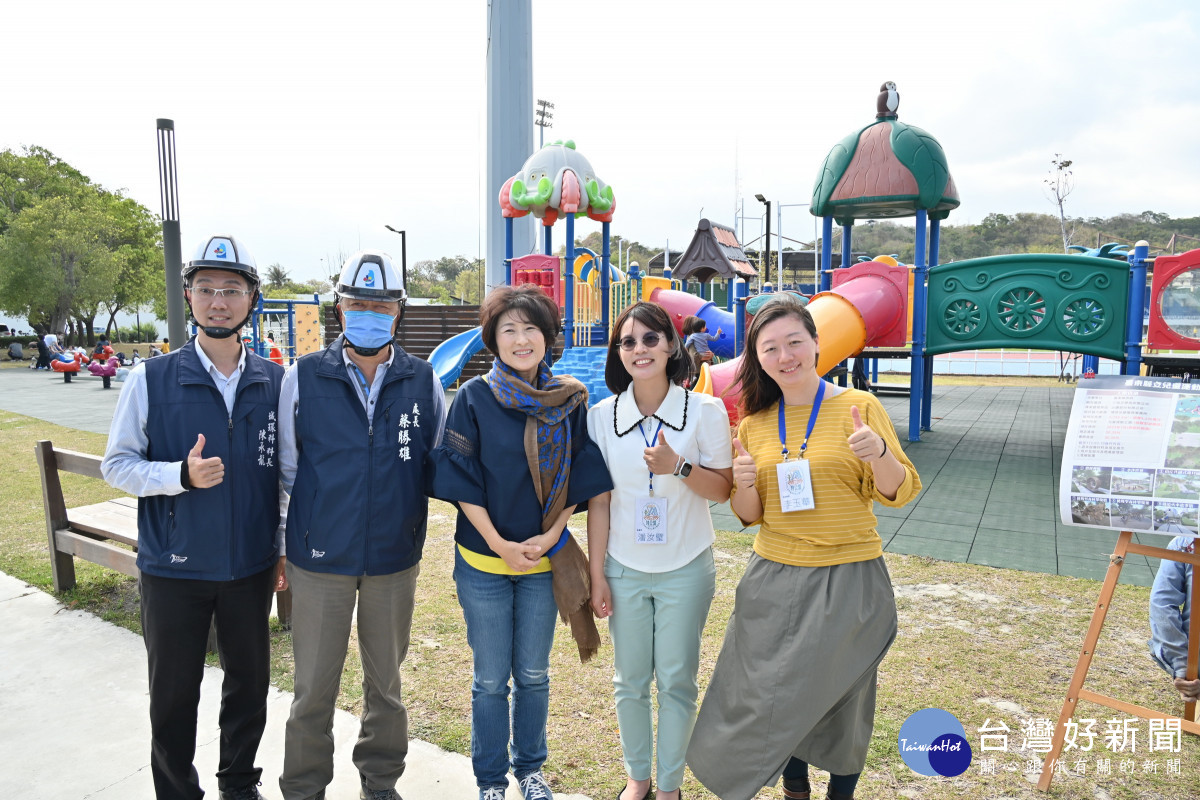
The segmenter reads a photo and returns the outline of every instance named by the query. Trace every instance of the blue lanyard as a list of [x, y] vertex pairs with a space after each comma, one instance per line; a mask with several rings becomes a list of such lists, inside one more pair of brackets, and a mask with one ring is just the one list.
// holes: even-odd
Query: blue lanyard
[[[639, 420], [638, 427], [647, 448], [653, 447], [652, 442], [656, 442], [663, 426], [663, 421], [659, 420], [658, 426], [652, 437], [648, 439], [642, 426], [642, 421]], [[653, 482], [654, 475], [648, 466], [649, 478], [649, 485], [648, 492], [650, 497], [654, 497]]]
[[357, 379], [364, 398], [364, 402], [369, 406], [370, 389], [364, 375], [354, 362], [350, 362], [349, 366]]
[[[826, 381], [820, 380], [808, 422], [805, 437], [800, 448], [800, 454], [803, 459], [807, 447], [808, 441], [812, 434], [825, 391]], [[778, 408], [778, 422], [779, 438], [782, 445], [783, 460], [787, 461], [789, 453], [786, 443], [785, 403], [781, 395]]]

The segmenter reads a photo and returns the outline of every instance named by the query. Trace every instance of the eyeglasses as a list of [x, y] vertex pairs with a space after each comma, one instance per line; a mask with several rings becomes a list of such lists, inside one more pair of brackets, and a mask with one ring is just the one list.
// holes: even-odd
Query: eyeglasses
[[[664, 337], [659, 333], [654, 331], [650, 331], [643, 334], [641, 338], [642, 344], [648, 349], [656, 347]], [[618, 343], [621, 349], [627, 351], [631, 351], [637, 346], [637, 339], [632, 336], [627, 336], [620, 339]]]
[[218, 297], [234, 299], [248, 296], [254, 292], [250, 290], [231, 288], [196, 287], [191, 290], [200, 296], [210, 300]]

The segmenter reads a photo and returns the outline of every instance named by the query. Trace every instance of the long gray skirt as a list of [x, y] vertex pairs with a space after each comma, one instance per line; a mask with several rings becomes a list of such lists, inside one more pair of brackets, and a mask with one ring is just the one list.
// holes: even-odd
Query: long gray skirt
[[827, 567], [796, 567], [770, 561], [753, 554], [737, 589], [734, 609], [714, 672], [702, 703], [686, 760], [697, 779], [722, 800], [748, 800], [776, 780], [792, 755], [836, 775], [856, 774], [864, 767], [873, 726], [877, 669], [897, 633], [897, 615], [891, 581], [883, 558]]

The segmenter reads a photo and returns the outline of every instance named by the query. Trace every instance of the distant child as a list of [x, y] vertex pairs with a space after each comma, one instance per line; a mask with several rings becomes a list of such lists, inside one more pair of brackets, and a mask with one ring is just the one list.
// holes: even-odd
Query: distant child
[[684, 331], [687, 336], [685, 346], [693, 349], [699, 362], [711, 363], [714, 358], [708, 343], [723, 337], [722, 329], [718, 328], [716, 335], [707, 333], [705, 320], [690, 315], [684, 322]]

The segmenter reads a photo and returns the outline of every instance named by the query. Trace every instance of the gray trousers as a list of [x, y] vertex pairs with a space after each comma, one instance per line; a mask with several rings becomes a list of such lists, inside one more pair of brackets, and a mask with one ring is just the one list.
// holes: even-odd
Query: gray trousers
[[293, 596], [293, 624], [292, 635], [295, 669], [295, 694], [285, 732], [284, 763], [279, 783], [284, 800], [308, 800], [319, 796], [333, 778], [333, 720], [356, 603], [358, 640], [363, 670], [363, 706], [359, 737], [353, 751], [353, 761], [368, 789], [392, 789], [404, 770], [408, 746], [408, 717], [401, 696], [400, 666], [408, 650], [419, 564], [401, 572], [380, 576], [347, 576], [307, 571], [287, 562], [287, 574]]

